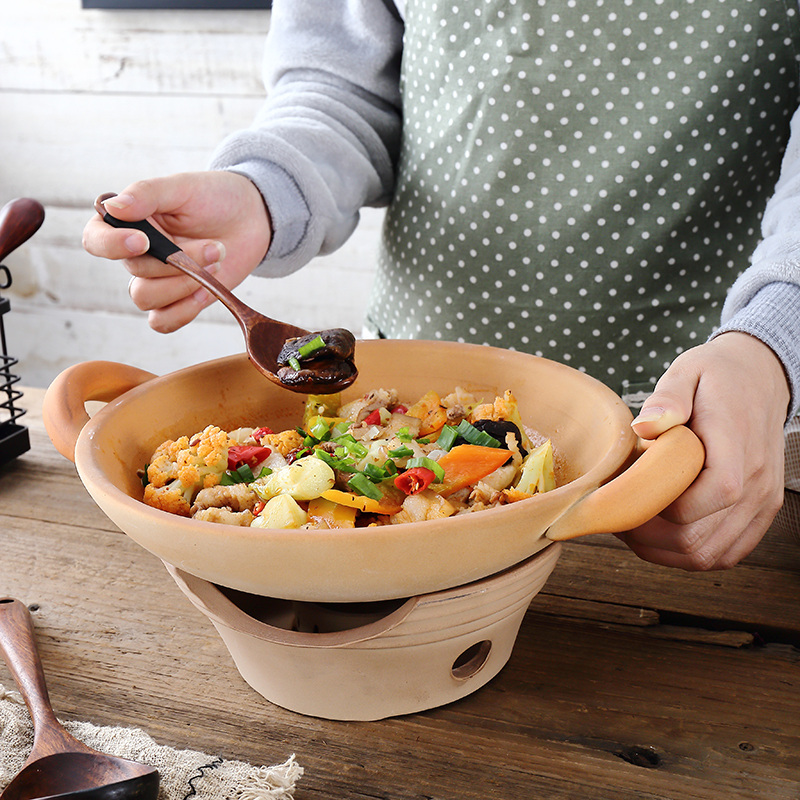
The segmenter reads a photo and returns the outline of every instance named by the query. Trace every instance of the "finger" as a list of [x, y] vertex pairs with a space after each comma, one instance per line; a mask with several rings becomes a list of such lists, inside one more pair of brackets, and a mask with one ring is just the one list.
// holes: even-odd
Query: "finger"
[[83, 233], [82, 245], [86, 251], [93, 255], [113, 260], [120, 260], [142, 255], [148, 251], [150, 245], [147, 235], [141, 231], [128, 229], [117, 229], [106, 224], [99, 215], [95, 215], [87, 224]]
[[215, 300], [205, 289], [199, 288], [193, 294], [165, 307], [150, 311], [148, 315], [148, 324], [154, 331], [165, 334], [174, 332], [194, 320], [201, 311]]
[[[196, 294], [195, 300], [205, 302], [205, 298], [208, 292], [200, 286], [196, 280], [182, 273], [173, 273], [163, 277], [152, 277], [144, 278], [135, 276], [129, 285], [129, 293], [135, 305], [142, 311], [156, 311], [160, 309], [165, 309]], [[214, 275], [220, 270], [220, 263], [215, 263], [204, 268], [210, 275]], [[205, 303], [201, 308], [209, 304]]]
[[768, 516], [760, 513], [750, 520], [743, 523], [740, 514], [730, 514], [727, 518], [722, 514], [686, 529], [663, 520], [617, 535], [636, 555], [646, 561], [663, 566], [680, 568], [689, 571], [703, 571], [727, 569], [735, 565], [754, 550], [769, 525]]
[[108, 212], [119, 219], [130, 221], [136, 221], [152, 217], [158, 214], [170, 214], [181, 208], [191, 197], [196, 177], [194, 172], [176, 175], [137, 181], [126, 187], [118, 193], [104, 201], [103, 205]]
[[[174, 267], [159, 260], [151, 257], [140, 257], [140, 258], [125, 260], [124, 265], [131, 275], [140, 278], [161, 278], [171, 276], [186, 275]], [[221, 242], [203, 241], [204, 242], [185, 243], [184, 252], [188, 255], [200, 266], [207, 267], [215, 264], [219, 265], [225, 257], [225, 247]], [[187, 281], [194, 280], [186, 276]]]

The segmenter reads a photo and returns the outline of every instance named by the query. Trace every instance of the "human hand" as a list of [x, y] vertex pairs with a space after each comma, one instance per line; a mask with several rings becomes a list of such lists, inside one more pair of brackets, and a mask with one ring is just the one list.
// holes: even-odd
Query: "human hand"
[[686, 423], [702, 441], [707, 452], [704, 468], [691, 486], [659, 516], [633, 530], [617, 535], [641, 558], [654, 563], [691, 570], [729, 569], [755, 549], [783, 502], [784, 428], [790, 394], [783, 367], [771, 349], [759, 340], [740, 332], [727, 332], [680, 355], [664, 374], [633, 424], [637, 435], [650, 440], [674, 425]]
[[[148, 218], [194, 260], [229, 288], [235, 287], [261, 262], [268, 248], [271, 237], [270, 220], [260, 193], [253, 183], [242, 175], [224, 170], [180, 174], [133, 183], [105, 203], [110, 214], [123, 220], [136, 221]], [[136, 230], [114, 228], [104, 223], [99, 215], [95, 215], [84, 228], [83, 247], [95, 256], [122, 261], [132, 276], [128, 292], [138, 308], [149, 312], [149, 324], [156, 331], [167, 333], [178, 329], [193, 319], [215, 299], [193, 280], [172, 267], [144, 254], [150, 246], [145, 233]]]

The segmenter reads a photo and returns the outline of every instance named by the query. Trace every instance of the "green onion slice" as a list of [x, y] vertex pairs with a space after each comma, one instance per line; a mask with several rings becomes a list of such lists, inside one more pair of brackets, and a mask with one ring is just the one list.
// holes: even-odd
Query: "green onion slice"
[[348, 482], [348, 486], [355, 492], [377, 501], [381, 500], [383, 496], [381, 492], [364, 473], [356, 473]]
[[484, 431], [479, 430], [466, 420], [462, 420], [456, 429], [458, 434], [470, 444], [492, 447], [502, 447], [501, 443], [495, 438]]
[[448, 452], [453, 446], [458, 436], [458, 431], [456, 427], [448, 425], [445, 425], [436, 441], [436, 446]]
[[416, 467], [422, 467], [431, 470], [434, 474], [435, 478], [435, 482], [440, 483], [444, 481], [445, 475], [444, 469], [435, 461], [427, 457], [418, 457], [409, 460], [406, 465], [406, 470]]
[[312, 340], [302, 345], [298, 348], [298, 352], [300, 360], [307, 358], [317, 351], [325, 347], [325, 343], [319, 334]]
[[405, 445], [402, 446], [393, 450], [388, 451], [387, 454], [390, 458], [402, 458], [407, 457], [413, 455], [414, 451]]
[[294, 370], [298, 372], [302, 369], [299, 361], [296, 357], [291, 357], [288, 359], [288, 363]]
[[399, 429], [395, 434], [398, 439], [403, 442], [409, 442], [413, 440], [413, 438], [407, 426], [406, 426]]

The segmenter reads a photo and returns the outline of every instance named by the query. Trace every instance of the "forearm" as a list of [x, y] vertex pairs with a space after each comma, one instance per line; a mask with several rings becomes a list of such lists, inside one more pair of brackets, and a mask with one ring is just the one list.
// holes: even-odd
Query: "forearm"
[[793, 116], [791, 136], [783, 160], [781, 174], [773, 195], [766, 207], [762, 225], [763, 239], [752, 256], [752, 264], [733, 285], [723, 308], [721, 333], [728, 330], [739, 330], [757, 337], [770, 346], [783, 364], [792, 394], [790, 411], [797, 414], [800, 400], [800, 110]]
[[356, 227], [360, 207], [385, 204], [392, 192], [401, 121], [399, 110], [399, 59], [402, 43], [402, 25], [379, 0], [358, 5], [339, 0], [283, 0], [274, 4], [265, 62], [265, 81], [268, 91], [267, 101], [251, 127], [226, 139], [215, 152], [211, 166], [215, 169], [231, 169], [249, 177], [261, 191], [272, 219], [274, 238], [266, 259], [257, 271], [269, 275], [285, 275], [299, 268], [315, 256], [336, 250]]

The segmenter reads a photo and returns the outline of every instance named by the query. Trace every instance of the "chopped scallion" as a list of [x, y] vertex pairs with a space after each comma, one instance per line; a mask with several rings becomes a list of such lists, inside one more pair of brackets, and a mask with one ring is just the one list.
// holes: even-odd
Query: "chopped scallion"
[[365, 466], [363, 472], [373, 483], [378, 483], [388, 478], [389, 476], [383, 467], [370, 463]]
[[296, 371], [298, 372], [302, 369], [299, 360], [294, 357], [290, 357], [288, 360], [288, 364]]
[[387, 455], [392, 458], [402, 458], [412, 456], [415, 452], [404, 444], [400, 447], [389, 451], [388, 450]]
[[325, 343], [319, 334], [314, 339], [300, 346], [298, 349], [299, 358], [304, 359], [321, 349], [325, 348]]
[[445, 425], [436, 441], [436, 446], [446, 451], [450, 451], [458, 436], [458, 431], [456, 427], [448, 425]]
[[501, 443], [498, 440], [487, 433], [478, 429], [466, 420], [462, 420], [457, 428], [457, 433], [465, 440], [471, 444], [490, 447], [501, 447]]
[[383, 496], [381, 492], [370, 480], [364, 473], [356, 473], [348, 482], [348, 486], [355, 492], [377, 501], [381, 500]]
[[399, 439], [403, 442], [409, 442], [413, 440], [413, 438], [407, 426], [401, 428], [397, 431], [395, 435]]
[[434, 474], [435, 478], [435, 482], [440, 483], [444, 481], [445, 475], [444, 469], [435, 461], [427, 457], [418, 457], [409, 460], [406, 465], [407, 470], [416, 467], [422, 467], [431, 470]]

